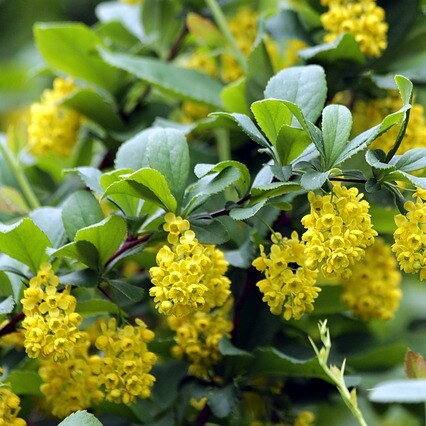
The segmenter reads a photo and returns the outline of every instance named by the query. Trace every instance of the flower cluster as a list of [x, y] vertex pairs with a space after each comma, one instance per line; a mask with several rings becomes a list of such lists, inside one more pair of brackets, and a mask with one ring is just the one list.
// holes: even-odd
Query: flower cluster
[[43, 264], [35, 277], [30, 280], [29, 287], [24, 292], [24, 296], [21, 301], [25, 318], [22, 324], [25, 331], [25, 338], [24, 345], [29, 358], [51, 359], [55, 361], [63, 361], [73, 356], [74, 347], [79, 345], [84, 339], [84, 335], [77, 329], [83, 318], [75, 312], [76, 300], [70, 293], [70, 286], [66, 287], [62, 292], [58, 291], [59, 279], [53, 272], [50, 264]]
[[202, 312], [197, 312], [184, 317], [178, 317], [172, 316], [168, 318], [168, 323], [171, 329], [176, 331], [176, 335], [175, 340], [176, 344], [172, 349], [172, 354], [179, 359], [184, 358], [188, 359], [190, 363], [189, 372], [195, 376], [206, 379], [210, 377], [212, 372], [211, 368], [223, 357], [219, 351], [218, 345], [223, 336], [229, 337], [233, 326], [231, 321], [227, 317], [231, 305], [230, 301], [223, 306], [208, 313]]
[[223, 305], [230, 294], [230, 281], [225, 275], [228, 265], [223, 253], [213, 245], [204, 245], [199, 243], [194, 233], [190, 228], [189, 222], [171, 213], [166, 213], [164, 230], [168, 232], [167, 238], [169, 245], [164, 245], [157, 254], [156, 259], [157, 266], [150, 269], [151, 280], [153, 285], [150, 289], [150, 295], [154, 297], [154, 301], [159, 312], [168, 315], [183, 316], [195, 311], [207, 311], [212, 308]]
[[339, 276], [347, 279], [351, 274], [351, 266], [362, 259], [365, 254], [365, 248], [373, 244], [377, 232], [373, 230], [369, 210], [369, 204], [366, 200], [362, 200], [363, 196], [356, 188], [348, 188], [337, 184], [333, 186], [333, 193], [322, 196], [309, 192], [308, 197], [310, 204], [310, 213], [302, 218], [302, 223], [307, 230], [301, 238], [306, 241], [307, 267], [316, 268], [322, 263], [322, 271], [325, 276]]
[[266, 254], [263, 245], [260, 246], [261, 255], [253, 261], [253, 266], [258, 270], [264, 273], [266, 278], [256, 283], [263, 295], [263, 300], [269, 305], [272, 314], [279, 315], [284, 311], [283, 315], [286, 320], [293, 318], [299, 319], [307, 312], [313, 312], [313, 304], [318, 295], [320, 288], [315, 286], [318, 270], [307, 266], [307, 257], [304, 243], [300, 241], [297, 232], [293, 232], [290, 238], [283, 238], [281, 234], [277, 233], [273, 234], [271, 238], [272, 242], [269, 255]]
[[392, 255], [391, 248], [381, 239], [376, 239], [375, 244], [367, 249], [365, 258], [358, 263], [352, 269], [352, 273], [351, 277], [343, 281], [344, 290], [342, 296], [342, 300], [353, 310], [356, 315], [365, 320], [379, 319], [386, 320], [393, 318], [395, 312], [398, 308], [402, 293], [400, 287], [401, 275], [397, 268], [397, 263], [395, 259]]
[[115, 318], [101, 324], [102, 334], [96, 340], [95, 346], [102, 352], [103, 356], [95, 356], [91, 358], [92, 371], [98, 376], [99, 384], [104, 389], [107, 400], [117, 403], [132, 404], [136, 397], [146, 398], [150, 396], [152, 387], [156, 378], [149, 373], [153, 365], [157, 361], [156, 355], [148, 350], [147, 345], [154, 338], [154, 334], [141, 319], [136, 319], [136, 326], [127, 325], [122, 328], [118, 328]]
[[367, 56], [378, 57], [387, 46], [387, 37], [388, 25], [385, 21], [385, 13], [384, 9], [378, 6], [375, 0], [322, 0], [322, 4], [329, 7], [328, 11], [321, 15], [321, 21], [323, 26], [327, 33], [323, 39], [327, 42], [331, 42], [344, 33], [351, 33], [360, 46], [361, 51]]
[[392, 246], [392, 250], [396, 255], [401, 269], [407, 273], [420, 273], [420, 280], [426, 279], [426, 190], [418, 188], [414, 195], [416, 202], [408, 201], [403, 205], [407, 211], [406, 215], [399, 214], [395, 218], [397, 228], [394, 234], [394, 238], [395, 242]]
[[11, 391], [9, 387], [5, 385], [0, 385], [0, 426], [25, 426], [27, 423], [21, 418], [17, 417], [19, 413], [20, 409], [20, 400], [18, 396]]
[[103, 393], [98, 388], [98, 377], [92, 372], [92, 363], [96, 361], [95, 356], [89, 356], [88, 353], [90, 342], [86, 334], [83, 344], [75, 351], [72, 357], [62, 362], [56, 362], [52, 360], [41, 361], [39, 370], [39, 374], [44, 383], [41, 385], [40, 390], [45, 396], [47, 405], [50, 409], [53, 415], [62, 418], [73, 412], [87, 408], [94, 404], [100, 403], [103, 398]]
[[76, 143], [81, 121], [81, 115], [75, 111], [60, 105], [61, 101], [75, 91], [76, 87], [73, 81], [68, 79], [57, 78], [54, 82], [53, 90], [45, 90], [42, 95], [41, 102], [32, 104], [30, 111], [30, 117], [28, 129], [28, 137], [29, 147], [32, 153], [42, 156], [52, 153], [61, 156], [66, 156], [70, 154]]
[[294, 426], [311, 426], [314, 424], [315, 420], [315, 415], [310, 411], [304, 411], [299, 414], [296, 418], [294, 424]]

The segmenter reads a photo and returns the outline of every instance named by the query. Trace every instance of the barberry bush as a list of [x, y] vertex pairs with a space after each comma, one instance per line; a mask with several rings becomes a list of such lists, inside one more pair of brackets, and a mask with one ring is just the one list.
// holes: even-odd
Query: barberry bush
[[92, 1], [4, 0], [0, 5], [4, 59], [0, 64], [0, 223], [0, 425], [136, 425], [159, 426], [202, 425], [259, 426], [423, 425], [426, 393], [426, 292], [421, 281], [426, 279], [426, 38], [425, 1], [413, 0], [154, 0]]

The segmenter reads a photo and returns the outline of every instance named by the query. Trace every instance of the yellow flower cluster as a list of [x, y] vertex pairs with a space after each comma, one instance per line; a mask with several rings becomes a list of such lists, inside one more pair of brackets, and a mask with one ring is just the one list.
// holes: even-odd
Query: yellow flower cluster
[[295, 420], [294, 425], [295, 426], [311, 426], [313, 425], [315, 420], [315, 416], [312, 412], [308, 411], [303, 411], [305, 412], [300, 413]]
[[381, 239], [376, 239], [375, 244], [367, 249], [365, 258], [356, 264], [352, 269], [352, 273], [351, 277], [343, 281], [344, 290], [342, 296], [342, 300], [353, 310], [356, 315], [365, 320], [379, 319], [386, 320], [393, 318], [395, 312], [398, 308], [402, 293], [400, 288], [400, 284], [402, 276], [397, 269], [397, 263], [395, 259], [392, 255], [391, 248]]
[[215, 59], [210, 52], [204, 50], [198, 49], [190, 56], [185, 60], [184, 64], [186, 68], [195, 69], [208, 75], [215, 78], [218, 74], [218, 68], [217, 63]]
[[326, 277], [334, 275], [345, 278], [349, 278], [351, 274], [351, 266], [362, 259], [365, 255], [365, 248], [373, 244], [377, 232], [372, 229], [371, 217], [369, 213], [369, 204], [366, 200], [362, 200], [363, 196], [356, 188], [348, 188], [337, 184], [333, 186], [333, 192], [324, 196], [316, 195], [311, 191], [308, 195], [310, 206], [310, 213], [302, 218], [302, 223], [307, 230], [301, 238], [306, 242], [307, 267], [316, 268], [322, 263], [322, 272]]
[[[356, 135], [378, 124], [389, 114], [397, 111], [401, 106], [401, 100], [396, 93], [390, 92], [388, 96], [384, 98], [371, 100], [367, 101], [363, 100], [356, 100], [353, 111], [353, 129]], [[411, 149], [424, 147], [426, 136], [426, 122], [424, 114], [424, 109], [422, 105], [415, 103], [411, 109], [410, 114], [410, 118], [404, 138], [396, 154], [402, 154]], [[394, 126], [374, 141], [371, 147], [377, 149], [381, 149], [386, 152], [394, 146], [399, 130], [399, 126]]]
[[81, 115], [75, 111], [60, 105], [61, 101], [75, 91], [76, 87], [73, 81], [68, 79], [56, 78], [54, 82], [53, 90], [45, 90], [42, 95], [41, 102], [32, 104], [30, 111], [30, 117], [28, 129], [28, 141], [30, 150], [33, 154], [42, 156], [47, 155], [52, 153], [61, 156], [66, 156], [70, 154], [76, 143], [81, 121]]
[[84, 342], [84, 333], [79, 332], [78, 327], [82, 320], [81, 316], [75, 312], [76, 300], [70, 293], [70, 286], [66, 287], [63, 292], [58, 291], [59, 278], [53, 273], [51, 265], [43, 264], [35, 277], [30, 280], [29, 287], [24, 292], [24, 296], [21, 301], [25, 318], [22, 324], [25, 331], [25, 338], [24, 345], [29, 358], [51, 359], [55, 361], [63, 361], [73, 356], [74, 347]]
[[426, 190], [418, 188], [414, 195], [416, 202], [408, 201], [403, 205], [407, 211], [406, 215], [399, 214], [395, 217], [395, 221], [398, 228], [394, 233], [394, 238], [395, 242], [392, 246], [392, 250], [396, 255], [401, 269], [407, 273], [420, 273], [420, 280], [426, 279]]
[[103, 357], [95, 356], [91, 358], [92, 371], [98, 376], [99, 383], [105, 391], [107, 400], [117, 403], [132, 404], [136, 397], [146, 398], [150, 396], [152, 387], [156, 378], [149, 373], [153, 365], [157, 361], [156, 355], [148, 350], [147, 345], [154, 338], [154, 334], [141, 319], [136, 319], [136, 326], [127, 325], [122, 328], [117, 328], [116, 319], [111, 319], [101, 323], [102, 335], [96, 339], [96, 347], [103, 353]]
[[86, 334], [83, 344], [79, 348], [74, 351], [74, 356], [61, 362], [56, 362], [52, 360], [42, 361], [39, 370], [39, 374], [44, 383], [41, 385], [40, 390], [45, 396], [47, 405], [56, 417], [63, 418], [76, 411], [88, 408], [92, 405], [101, 402], [103, 398], [103, 393], [98, 388], [98, 377], [92, 372], [92, 365], [96, 360], [95, 356], [89, 356], [88, 353], [90, 342]]
[[321, 15], [321, 21], [324, 28], [327, 32], [324, 38], [325, 42], [331, 42], [344, 33], [349, 33], [353, 35], [360, 46], [361, 51], [367, 56], [374, 57], [378, 57], [387, 46], [387, 37], [388, 25], [385, 21], [385, 13], [384, 9], [378, 6], [375, 0], [322, 0], [323, 6], [328, 6], [329, 10]]
[[150, 289], [150, 295], [154, 297], [154, 301], [159, 312], [168, 315], [183, 316], [195, 311], [207, 311], [215, 307], [223, 305], [230, 294], [230, 281], [225, 275], [229, 263], [225, 260], [223, 252], [212, 245], [204, 245], [199, 243], [190, 227], [189, 221], [176, 216], [172, 213], [166, 213], [165, 218], [164, 230], [168, 232], [167, 238], [169, 245], [164, 245], [157, 254], [156, 259], [157, 266], [150, 269], [151, 280], [153, 285]]
[[120, 0], [121, 2], [133, 5], [136, 4], [140, 4], [144, 1], [142, 0]]
[[269, 255], [266, 255], [263, 245], [260, 246], [261, 255], [253, 261], [253, 266], [258, 270], [265, 274], [265, 278], [257, 283], [257, 285], [263, 294], [263, 301], [267, 303], [272, 313], [278, 315], [284, 311], [283, 315], [286, 320], [293, 318], [299, 319], [306, 313], [313, 312], [313, 304], [318, 295], [320, 288], [315, 286], [318, 270], [307, 266], [307, 257], [304, 243], [300, 241], [297, 232], [292, 232], [291, 239], [283, 238], [281, 234], [275, 233], [271, 238], [273, 243], [270, 249]]
[[189, 372], [197, 377], [208, 379], [212, 373], [211, 368], [223, 357], [219, 351], [218, 345], [223, 336], [230, 337], [230, 333], [233, 327], [232, 323], [227, 316], [232, 303], [228, 303], [223, 307], [212, 311], [208, 313], [202, 312], [197, 312], [184, 317], [178, 317], [172, 316], [168, 318], [168, 323], [171, 329], [176, 331], [176, 335], [175, 340], [176, 344], [172, 349], [172, 353], [175, 357], [180, 359], [184, 358], [188, 359], [190, 363]]
[[11, 391], [7, 385], [0, 385], [0, 426], [24, 426], [27, 424], [26, 421], [21, 418], [17, 417], [19, 413], [20, 409], [20, 400], [18, 396]]

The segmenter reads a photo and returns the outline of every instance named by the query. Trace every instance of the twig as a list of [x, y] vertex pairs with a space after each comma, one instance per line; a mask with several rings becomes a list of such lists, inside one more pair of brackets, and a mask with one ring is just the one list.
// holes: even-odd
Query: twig
[[25, 318], [25, 314], [22, 312], [20, 312], [11, 319], [4, 327], [0, 329], [0, 337], [11, 333], [15, 331], [16, 331], [16, 327], [19, 322]]
[[211, 415], [211, 411], [210, 407], [206, 404], [202, 410], [200, 411], [195, 423], [196, 426], [204, 426], [207, 422]]
[[333, 177], [328, 179], [331, 181], [338, 181], [352, 183], [366, 183], [366, 181], [365, 179], [347, 178], [343, 178]]
[[149, 240], [150, 236], [151, 237], [151, 233], [140, 238], [134, 239], [127, 241], [107, 260], [106, 265], [107, 266], [118, 257], [125, 252], [130, 249]]
[[[209, 216], [213, 218], [223, 216], [229, 215], [230, 209], [223, 209], [216, 211], [209, 214]], [[239, 200], [234, 203], [237, 205], [241, 205], [243, 204], [251, 198], [251, 194], [247, 194]]]

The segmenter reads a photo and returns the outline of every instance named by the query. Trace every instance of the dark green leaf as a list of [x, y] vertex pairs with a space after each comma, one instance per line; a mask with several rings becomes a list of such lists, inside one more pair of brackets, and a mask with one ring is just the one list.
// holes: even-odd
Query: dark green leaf
[[108, 280], [109, 284], [115, 288], [123, 294], [129, 299], [135, 302], [136, 302], [140, 301], [143, 297], [145, 293], [144, 289], [140, 287], [130, 284], [124, 281], [118, 280]]

